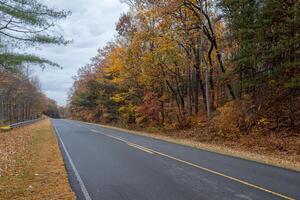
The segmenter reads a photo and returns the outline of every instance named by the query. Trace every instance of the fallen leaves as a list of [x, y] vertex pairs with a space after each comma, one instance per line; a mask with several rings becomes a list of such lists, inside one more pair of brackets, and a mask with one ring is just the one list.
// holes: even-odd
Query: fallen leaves
[[64, 165], [59, 149], [50, 121], [47, 119], [25, 127], [0, 134], [0, 199], [50, 199], [75, 199], [75, 196], [70, 187], [68, 181], [67, 174], [65, 170]]

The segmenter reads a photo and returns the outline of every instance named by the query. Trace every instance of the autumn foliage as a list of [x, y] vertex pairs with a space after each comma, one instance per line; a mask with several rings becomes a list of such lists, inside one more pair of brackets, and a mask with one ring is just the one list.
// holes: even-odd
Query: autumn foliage
[[[142, 127], [149, 126], [183, 128], [195, 125], [195, 119], [206, 118], [224, 131], [249, 133], [253, 128], [263, 126], [268, 130], [286, 129], [295, 131], [299, 129], [299, 84], [297, 76], [299, 72], [299, 63], [295, 56], [299, 49], [292, 44], [281, 47], [287, 37], [295, 41], [299, 39], [299, 35], [293, 27], [284, 24], [300, 25], [292, 18], [297, 14], [292, 12], [286, 15], [285, 11], [281, 12], [286, 18], [282, 21], [266, 10], [271, 0], [262, 1], [256, 5], [243, 1], [239, 2], [222, 0], [217, 1], [191, 0], [143, 1], [126, 1], [130, 7], [129, 11], [121, 16], [116, 26], [118, 34], [113, 42], [108, 43], [106, 47], [99, 49], [98, 53], [89, 64], [79, 70], [69, 97], [69, 108], [72, 118], [81, 120], [105, 123], [117, 123], [137, 125]], [[282, 6], [292, 9], [296, 8], [297, 4], [294, 0], [289, 4], [282, 2], [272, 6], [273, 11]], [[286, 34], [285, 37], [279, 37], [267, 28], [271, 24], [278, 33]], [[243, 17], [240, 11], [243, 8], [248, 9]], [[290, 50], [288, 55], [284, 53], [283, 48]], [[250, 12], [252, 17], [257, 19], [252, 21], [248, 17]], [[264, 16], [271, 20], [266, 23]], [[291, 31], [281, 31], [283, 27]]]
[[0, 126], [36, 118], [40, 117], [45, 110], [48, 115], [54, 112], [48, 112], [51, 107], [57, 107], [56, 103], [46, 97], [41, 91], [40, 84], [37, 77], [31, 76], [31, 71], [35, 65], [43, 69], [47, 66], [60, 67], [59, 65], [51, 61], [33, 54], [28, 54], [30, 47], [41, 47], [41, 45], [48, 45], [52, 44], [59, 45], [65, 45], [69, 43], [55, 28], [57, 21], [65, 18], [71, 13], [67, 11], [53, 9], [48, 7], [41, 2], [36, 0], [27, 0], [25, 1], [13, 0], [0, 1], [0, 91]]
[[19, 73], [14, 73], [7, 71], [0, 71], [0, 124], [8, 124], [20, 121], [24, 121], [36, 118], [41, 117], [42, 113], [45, 108], [45, 103], [47, 99], [43, 93], [41, 92], [38, 84], [37, 79], [27, 77], [23, 74]]

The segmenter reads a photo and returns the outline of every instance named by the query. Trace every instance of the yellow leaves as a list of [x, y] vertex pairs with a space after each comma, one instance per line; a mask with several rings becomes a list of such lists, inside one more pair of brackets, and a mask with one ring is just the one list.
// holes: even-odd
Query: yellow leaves
[[239, 126], [238, 128], [237, 124], [241, 123], [239, 122], [241, 114], [242, 106], [238, 103], [233, 101], [227, 103], [223, 106], [217, 109], [221, 113], [213, 119], [214, 124], [220, 129], [220, 131], [225, 133], [228, 134], [235, 134], [239, 133]]
[[136, 123], [139, 125], [141, 125], [147, 121], [147, 118], [144, 116], [138, 116], [136, 119]]
[[258, 125], [264, 126], [270, 124], [269, 120], [265, 118], [263, 118], [258, 121]]
[[137, 112], [136, 113], [137, 108], [138, 107], [134, 105], [130, 103], [130, 104], [123, 106], [121, 106], [118, 110], [119, 113], [122, 119], [126, 121], [126, 123], [135, 123]]
[[117, 103], [121, 103], [126, 104], [128, 103], [128, 99], [130, 99], [130, 96], [135, 95], [137, 94], [135, 94], [136, 92], [132, 89], [128, 89], [128, 91], [126, 92], [117, 93], [113, 95], [110, 99], [115, 102]]
[[107, 62], [106, 64], [107, 66], [103, 68], [103, 73], [106, 75], [111, 77], [111, 80], [108, 81], [113, 84], [120, 85], [126, 80], [127, 70], [128, 72], [125, 61], [126, 62], [127, 53], [125, 48], [119, 45], [120, 46], [117, 46], [111, 50], [107, 58]]
[[136, 108], [136, 106], [132, 104], [129, 104], [125, 106], [121, 106], [118, 111], [123, 114], [128, 114], [137, 112], [136, 111], [137, 106]]
[[120, 103], [125, 102], [126, 98], [125, 99], [124, 93], [120, 93], [122, 94], [116, 94], [109, 99], [113, 100], [115, 102]]
[[275, 80], [269, 80], [268, 83], [270, 86], [276, 86], [276, 84], [277, 84]]
[[108, 56], [107, 61], [107, 65], [108, 67], [104, 69], [104, 72], [109, 73], [118, 73], [123, 64], [122, 55], [122, 51], [121, 47], [117, 47], [113, 48]]

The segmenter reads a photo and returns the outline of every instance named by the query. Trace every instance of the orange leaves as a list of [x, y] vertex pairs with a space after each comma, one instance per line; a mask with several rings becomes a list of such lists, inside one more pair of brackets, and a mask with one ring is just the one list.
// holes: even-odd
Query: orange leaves
[[144, 100], [142, 104], [138, 107], [137, 111], [143, 115], [141, 116], [144, 116], [148, 118], [148, 120], [157, 121], [159, 121], [159, 115], [158, 115], [162, 110], [162, 106], [160, 98], [155, 93], [151, 92], [146, 92], [144, 96]]

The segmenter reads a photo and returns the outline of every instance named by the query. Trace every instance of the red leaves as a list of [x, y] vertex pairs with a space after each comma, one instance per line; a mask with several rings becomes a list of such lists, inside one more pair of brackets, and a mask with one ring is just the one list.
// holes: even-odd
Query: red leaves
[[160, 99], [155, 93], [151, 92], [146, 92], [144, 95], [144, 99], [143, 104], [138, 107], [137, 111], [146, 116], [149, 120], [153, 120], [158, 121], [159, 119], [159, 112], [162, 112], [162, 108], [161, 104]]

